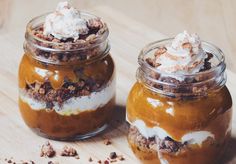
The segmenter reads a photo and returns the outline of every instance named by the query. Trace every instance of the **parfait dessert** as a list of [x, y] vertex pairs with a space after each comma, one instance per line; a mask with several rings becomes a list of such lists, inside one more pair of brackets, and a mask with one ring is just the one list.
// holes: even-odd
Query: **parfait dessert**
[[128, 136], [128, 141], [133, 151], [140, 159], [143, 163], [158, 164], [208, 164], [217, 163], [221, 157], [230, 138], [232, 111], [232, 100], [229, 91], [225, 85], [226, 79], [224, 55], [220, 49], [210, 43], [202, 41], [197, 34], [190, 34], [185, 31], [179, 34], [175, 38], [167, 39], [155, 42], [148, 45], [141, 51], [138, 61], [140, 66], [137, 72], [137, 81], [130, 92], [127, 103], [127, 120], [130, 124], [130, 128]]
[[60, 2], [55, 11], [32, 19], [28, 24], [26, 30], [24, 47], [25, 53], [20, 64], [19, 71], [19, 105], [22, 116], [26, 124], [34, 131], [38, 134], [49, 138], [62, 140], [67, 139], [81, 139], [93, 136], [105, 129], [111, 120], [115, 102], [115, 69], [113, 60], [109, 54], [110, 47], [108, 41], [108, 36], [109, 32], [106, 23], [100, 18], [94, 15], [74, 9], [68, 2]]

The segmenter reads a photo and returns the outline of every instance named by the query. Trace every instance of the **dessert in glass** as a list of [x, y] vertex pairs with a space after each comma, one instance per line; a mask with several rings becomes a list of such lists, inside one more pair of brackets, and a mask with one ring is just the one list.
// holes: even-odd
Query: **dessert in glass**
[[197, 34], [190, 34], [185, 31], [179, 34], [174, 38], [157, 41], [146, 46], [141, 52], [138, 60], [140, 65], [137, 71], [137, 80], [129, 94], [127, 104], [127, 120], [130, 125], [128, 137], [128, 141], [134, 153], [143, 163], [180, 164], [207, 164], [216, 163], [222, 156], [224, 152], [231, 135], [232, 101], [229, 91], [225, 85], [226, 81], [225, 63], [224, 56], [221, 50], [212, 44], [201, 40]]
[[109, 52], [110, 48], [108, 40], [109, 31], [105, 22], [97, 16], [84, 12], [82, 12], [70, 6], [69, 2], [62, 2], [58, 4], [55, 12], [49, 13], [35, 18], [28, 23], [26, 30], [24, 47], [25, 53], [20, 64], [19, 71], [19, 106], [21, 114], [25, 122], [34, 132], [45, 137], [58, 140], [81, 139], [93, 136], [104, 130], [108, 125], [112, 118], [115, 102], [115, 68], [113, 60]]

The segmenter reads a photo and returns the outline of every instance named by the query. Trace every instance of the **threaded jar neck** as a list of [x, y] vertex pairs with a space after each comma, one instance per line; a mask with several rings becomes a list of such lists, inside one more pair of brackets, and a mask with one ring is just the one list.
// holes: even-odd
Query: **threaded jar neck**
[[[37, 17], [31, 20], [28, 24], [26, 28], [24, 47], [24, 49], [27, 55], [36, 60], [44, 63], [56, 65], [67, 65], [83, 63], [91, 63], [99, 59], [103, 58], [107, 56], [110, 50], [109, 42], [108, 39], [109, 31], [106, 24], [102, 20], [101, 22], [103, 26], [99, 31], [83, 40], [84, 39], [79, 39], [73, 43], [73, 41], [57, 42], [43, 39], [34, 34], [37, 28], [42, 28], [45, 21], [46, 16], [51, 13], [47, 13]], [[94, 15], [84, 12], [80, 12], [81, 18], [82, 18], [88, 21], [91, 20], [101, 20], [100, 18]]]
[[203, 96], [207, 96], [209, 93], [218, 91], [220, 89], [225, 85], [226, 81], [226, 73], [225, 71], [226, 67], [224, 55], [222, 51], [217, 47], [210, 43], [202, 41], [202, 46], [204, 51], [213, 55], [212, 60], [211, 58], [212, 65], [210, 69], [203, 71], [191, 74], [177, 73], [168, 73], [157, 69], [153, 67], [147, 63], [146, 59], [158, 49], [172, 42], [173, 38], [169, 38], [171, 39], [167, 39], [151, 43], [144, 47], [140, 53], [138, 60], [139, 64], [139, 67], [137, 71], [137, 80], [143, 84], [146, 87], [152, 91], [159, 94], [175, 98], [177, 97], [184, 98], [191, 98]]

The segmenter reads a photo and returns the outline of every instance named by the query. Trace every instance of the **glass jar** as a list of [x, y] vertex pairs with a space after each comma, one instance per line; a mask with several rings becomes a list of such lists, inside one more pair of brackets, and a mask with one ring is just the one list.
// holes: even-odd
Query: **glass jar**
[[[212, 62], [213, 66], [208, 70], [193, 74], [168, 74], [160, 71], [150, 66], [145, 60], [155, 51], [171, 42], [174, 39], [167, 39], [149, 44], [142, 50], [138, 60], [140, 66], [137, 72], [137, 80], [129, 94], [127, 104], [127, 121], [131, 124], [128, 136], [128, 141], [133, 151], [140, 159], [144, 163], [152, 163], [187, 164], [191, 163], [202, 164], [216, 163], [222, 156], [224, 152], [231, 135], [232, 101], [230, 94], [225, 84], [226, 80], [225, 65], [224, 57], [222, 51], [210, 43], [202, 42], [203, 49], [208, 53], [213, 55]], [[174, 79], [185, 79], [183, 84]]]
[[[97, 32], [96, 37], [90, 38], [90, 40], [80, 40], [77, 42], [56, 42], [44, 40], [38, 36], [40, 35], [35, 33], [35, 29], [41, 28], [48, 13], [34, 19], [28, 23], [26, 31], [24, 47], [25, 53], [20, 64], [19, 71], [19, 106], [21, 114], [25, 122], [33, 131], [42, 136], [49, 138], [58, 140], [81, 139], [87, 138], [95, 135], [104, 130], [107, 126], [112, 118], [115, 102], [115, 69], [113, 60], [109, 52], [110, 48], [108, 41], [109, 30], [104, 22], [103, 27]], [[93, 15], [81, 11], [81, 17], [87, 20], [98, 20], [99, 18]]]

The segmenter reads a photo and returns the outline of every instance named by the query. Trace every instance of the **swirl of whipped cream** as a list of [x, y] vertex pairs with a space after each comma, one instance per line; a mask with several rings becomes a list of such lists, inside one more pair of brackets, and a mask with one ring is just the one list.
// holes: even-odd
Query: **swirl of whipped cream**
[[54, 36], [55, 38], [60, 39], [74, 38], [74, 40], [78, 39], [80, 34], [87, 34], [89, 30], [87, 26], [87, 24], [86, 20], [81, 18], [80, 13], [79, 11], [72, 7], [70, 5], [68, 2], [60, 2], [57, 7], [55, 12], [52, 13], [47, 16], [45, 20], [44, 27], [44, 35], [48, 35], [50, 34]]
[[196, 34], [189, 34], [188, 32], [184, 31], [184, 32], [177, 35], [174, 39], [171, 44], [166, 46], [166, 52], [160, 55], [156, 56], [156, 61], [159, 65], [156, 69], [169, 73], [175, 73], [190, 74], [199, 72], [203, 66], [205, 58], [207, 58], [207, 54], [206, 53], [203, 49], [201, 45], [201, 41], [198, 35]]

